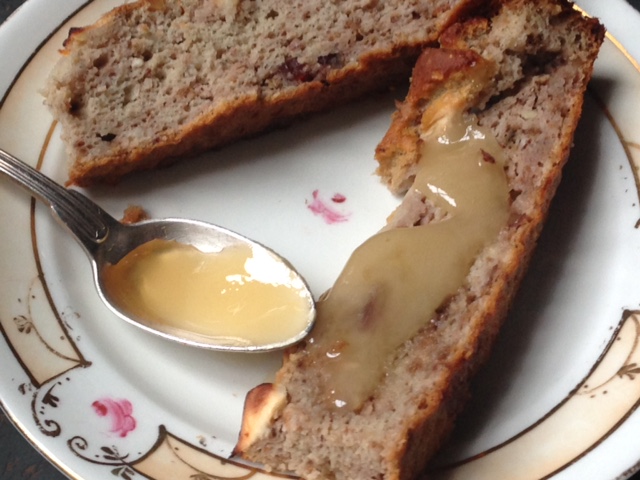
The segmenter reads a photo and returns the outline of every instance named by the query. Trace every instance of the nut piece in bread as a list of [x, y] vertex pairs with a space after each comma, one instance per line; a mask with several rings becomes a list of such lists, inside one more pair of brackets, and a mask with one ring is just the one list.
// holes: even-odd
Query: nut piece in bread
[[[395, 351], [377, 388], [357, 411], [327, 408], [322, 383], [322, 364], [310, 355], [311, 348], [304, 343], [287, 352], [274, 384], [287, 391], [286, 403], [266, 428], [262, 423], [253, 443], [239, 442], [235, 454], [278, 470], [295, 472], [307, 479], [416, 479], [451, 432], [455, 419], [469, 396], [469, 379], [487, 357], [528, 264], [558, 184], [582, 109], [583, 99], [605, 31], [596, 19], [586, 19], [565, 0], [505, 0], [487, 3], [487, 8], [477, 17], [450, 27], [440, 38], [444, 50], [426, 50], [418, 61], [408, 96], [395, 113], [389, 132], [378, 147], [379, 175], [395, 190], [401, 191], [411, 185], [421, 148], [424, 112], [448, 110], [435, 104], [454, 101], [475, 116], [480, 126], [489, 129], [502, 147], [509, 190], [509, 219], [495, 240], [479, 253], [463, 285], [416, 334]], [[410, 192], [390, 220], [392, 228], [439, 221], [438, 213]], [[491, 67], [491, 81], [473, 86], [473, 65], [467, 61], [477, 54]], [[451, 95], [451, 89], [464, 93]], [[247, 403], [247, 415], [253, 406]]]
[[154, 168], [288, 122], [300, 116], [328, 108], [406, 79], [421, 49], [436, 42], [439, 34], [477, 0], [396, 0], [374, 1], [344, 0], [299, 0], [284, 2], [280, 0], [140, 0], [114, 9], [93, 25], [71, 30], [60, 59], [44, 87], [45, 102], [60, 124], [70, 163], [69, 183], [86, 186], [99, 182], [114, 182], [130, 172]]

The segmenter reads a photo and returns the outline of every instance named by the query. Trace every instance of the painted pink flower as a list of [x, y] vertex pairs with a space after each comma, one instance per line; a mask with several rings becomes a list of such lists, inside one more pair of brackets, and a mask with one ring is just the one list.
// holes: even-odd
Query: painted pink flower
[[102, 417], [109, 417], [111, 420], [111, 432], [116, 433], [121, 437], [126, 437], [129, 432], [133, 431], [136, 427], [136, 420], [132, 415], [133, 409], [132, 404], [126, 399], [117, 400], [105, 398], [93, 402], [92, 405], [96, 414]]
[[[327, 224], [331, 224], [345, 222], [349, 220], [349, 214], [341, 212], [329, 205], [320, 197], [318, 189], [312, 192], [313, 199], [311, 202], [307, 202], [307, 206], [313, 213], [322, 217]], [[338, 193], [332, 197], [331, 201], [335, 203], [344, 203], [347, 198], [343, 195]]]

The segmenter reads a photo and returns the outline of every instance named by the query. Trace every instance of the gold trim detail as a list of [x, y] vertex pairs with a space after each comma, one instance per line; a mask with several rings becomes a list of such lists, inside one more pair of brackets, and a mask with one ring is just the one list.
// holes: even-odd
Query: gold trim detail
[[149, 451], [137, 460], [131, 460], [129, 454], [124, 454], [115, 446], [100, 446], [97, 452], [91, 452], [87, 440], [80, 437], [71, 438], [67, 443], [71, 451], [79, 457], [91, 463], [108, 466], [114, 476], [127, 479], [132, 479], [139, 475], [155, 480], [236, 480], [293, 479], [298, 478], [290, 475], [268, 473], [253, 467], [241, 464], [210, 453], [185, 441], [170, 433], [165, 427], [161, 425], [156, 443]]

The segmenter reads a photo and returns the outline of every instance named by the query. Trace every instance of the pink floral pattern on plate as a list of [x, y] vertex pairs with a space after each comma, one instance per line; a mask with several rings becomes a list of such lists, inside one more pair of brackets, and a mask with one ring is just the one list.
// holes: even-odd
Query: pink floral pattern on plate
[[136, 421], [132, 414], [133, 412], [133, 406], [128, 400], [124, 399], [117, 400], [109, 398], [102, 398], [104, 399], [93, 401], [92, 406], [97, 415], [101, 417], [109, 417], [111, 420], [111, 427], [110, 432], [114, 433], [123, 438], [136, 428]]
[[[322, 217], [327, 224], [332, 224], [345, 222], [349, 220], [350, 213], [340, 211], [321, 197], [319, 190], [315, 189], [312, 193], [313, 200], [311, 202], [307, 202], [307, 208], [315, 214]], [[339, 193], [337, 193], [332, 196], [330, 201], [337, 204], [345, 203], [346, 197]]]

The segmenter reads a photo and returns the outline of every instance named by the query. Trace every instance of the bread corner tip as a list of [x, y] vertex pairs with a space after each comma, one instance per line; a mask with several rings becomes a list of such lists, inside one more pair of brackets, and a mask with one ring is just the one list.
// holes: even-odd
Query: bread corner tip
[[241, 427], [237, 443], [232, 452], [232, 456], [236, 456], [242, 457], [244, 452], [256, 442], [266, 436], [274, 419], [280, 415], [287, 402], [288, 396], [285, 387], [280, 385], [269, 383], [263, 383], [253, 388], [246, 396]]

